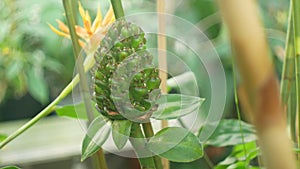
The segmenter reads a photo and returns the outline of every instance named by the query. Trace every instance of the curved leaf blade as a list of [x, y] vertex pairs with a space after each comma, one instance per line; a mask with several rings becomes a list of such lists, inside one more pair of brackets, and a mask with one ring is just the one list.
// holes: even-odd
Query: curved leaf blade
[[189, 162], [193, 161], [202, 157], [203, 153], [202, 147], [198, 140], [198, 138], [193, 134], [186, 129], [178, 127], [167, 127], [169, 128], [165, 128], [158, 132], [155, 136], [150, 139], [147, 145], [147, 148], [154, 153], [157, 154], [162, 157], [169, 159], [170, 161], [179, 162]]
[[130, 136], [131, 131], [132, 121], [126, 120], [114, 120], [112, 124], [112, 136], [115, 144], [120, 151], [125, 145]]
[[97, 118], [93, 120], [93, 121], [90, 125], [84, 138], [82, 145], [82, 154], [81, 161], [83, 161], [87, 158], [91, 156], [98, 151], [105, 142], [107, 139], [110, 133], [111, 129], [109, 125], [107, 125], [107, 119], [102, 116], [98, 116]]
[[[229, 146], [233, 146], [239, 144], [243, 144], [242, 136], [243, 138], [244, 136], [244, 142], [246, 143], [257, 140], [255, 133], [254, 127], [253, 126], [242, 121], [241, 121], [234, 119], [224, 119], [222, 120], [221, 120], [217, 128], [213, 134], [205, 143], [205, 145], [210, 145], [220, 147]], [[241, 131], [240, 125], [241, 123], [242, 129]]]
[[154, 118], [158, 120], [165, 120], [176, 119], [178, 118], [197, 111], [205, 99], [197, 97], [184, 95], [178, 94], [169, 94], [165, 95], [162, 95], [158, 101], [157, 102], [159, 105], [158, 110], [153, 113], [152, 118]]

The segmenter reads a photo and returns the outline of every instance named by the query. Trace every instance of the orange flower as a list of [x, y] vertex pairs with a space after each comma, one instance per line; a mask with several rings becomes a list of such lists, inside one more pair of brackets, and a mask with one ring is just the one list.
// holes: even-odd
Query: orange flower
[[[76, 32], [79, 38], [79, 43], [81, 47], [84, 47], [86, 43], [87, 43], [92, 39], [98, 42], [99, 42], [98, 38], [92, 38], [99, 30], [100, 34], [105, 35], [107, 31], [107, 26], [114, 22], [116, 20], [115, 19], [112, 7], [111, 6], [108, 12], [107, 13], [103, 20], [101, 9], [100, 11], [100, 6], [98, 6], [97, 14], [95, 19], [94, 20], [92, 24], [91, 19], [91, 18], [88, 11], [83, 8], [80, 2], [78, 2], [79, 6], [79, 12], [83, 22], [83, 27], [78, 25], [75, 26]], [[64, 23], [57, 19], [58, 27], [60, 29], [56, 29], [55, 27], [48, 23], [49, 26], [51, 30], [60, 36], [62, 36], [70, 39], [69, 29], [68, 28]], [[97, 42], [93, 42], [91, 43], [95, 43]]]

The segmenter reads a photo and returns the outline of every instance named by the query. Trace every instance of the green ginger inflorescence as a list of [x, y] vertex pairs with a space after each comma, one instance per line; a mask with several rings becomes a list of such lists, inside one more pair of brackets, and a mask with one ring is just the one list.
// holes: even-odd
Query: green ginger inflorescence
[[[111, 119], [126, 119], [118, 111], [117, 107], [114, 103], [111, 95], [112, 93], [112, 79], [115, 72], [123, 61], [137, 57], [140, 57], [135, 61], [151, 63], [153, 58], [151, 54], [146, 49], [146, 43], [145, 34], [141, 28], [134, 24], [127, 22], [124, 20], [120, 20], [112, 24], [105, 37], [101, 42], [99, 47], [95, 55], [96, 65], [94, 76], [94, 93], [96, 101], [96, 105], [101, 114]], [[127, 71], [136, 72], [132, 79], [127, 79], [126, 73], [124, 72], [123, 78], [116, 83], [120, 85], [126, 80], [130, 80], [129, 90], [129, 94], [130, 104], [130, 108], [143, 112], [147, 111], [151, 108], [152, 104], [149, 99], [151, 91], [158, 89], [161, 82], [158, 75], [158, 70], [155, 68], [146, 68], [139, 71], [136, 70], [138, 66], [128, 64], [126, 67]]]

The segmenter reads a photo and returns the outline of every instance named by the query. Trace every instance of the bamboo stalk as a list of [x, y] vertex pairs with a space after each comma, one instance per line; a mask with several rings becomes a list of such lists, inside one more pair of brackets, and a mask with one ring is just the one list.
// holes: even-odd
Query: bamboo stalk
[[235, 54], [235, 58], [242, 80], [242, 84], [245, 88], [245, 91], [253, 119], [253, 123], [256, 127], [264, 161], [264, 166], [269, 169], [281, 169], [285, 168], [290, 169], [296, 169], [296, 162], [291, 148], [292, 144], [288, 138], [282, 109], [280, 100], [279, 83], [274, 70], [269, 51], [266, 38], [259, 16], [256, 1], [252, 0], [245, 0], [241, 1], [231, 0], [219, 0], [220, 5], [224, 20], [228, 27]]
[[[163, 94], [167, 94], [167, 65], [166, 46], [165, 27], [165, 20], [164, 16], [165, 10], [165, 0], [157, 0], [158, 23], [158, 60], [159, 72], [159, 76], [161, 80], [161, 84], [160, 88], [161, 88]], [[164, 158], [162, 158], [162, 162], [163, 166], [164, 169], [169, 169], [170, 167], [170, 165], [168, 160]], [[164, 128], [168, 127], [168, 121], [166, 120], [162, 120], [161, 125], [162, 128]]]

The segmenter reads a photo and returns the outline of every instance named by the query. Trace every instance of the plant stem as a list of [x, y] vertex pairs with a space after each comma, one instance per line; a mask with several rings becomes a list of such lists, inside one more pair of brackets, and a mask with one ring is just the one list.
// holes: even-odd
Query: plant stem
[[296, 121], [296, 111], [293, 107], [297, 105], [295, 80], [295, 60], [294, 45], [294, 41], [293, 14], [292, 10], [293, 8], [292, 3], [290, 3], [289, 19], [288, 23], [287, 35], [285, 47], [285, 56], [282, 74], [281, 85], [281, 95], [282, 105], [284, 110], [287, 114], [287, 120], [290, 136], [293, 141], [296, 142], [296, 127], [295, 123]]
[[55, 110], [55, 106], [72, 91], [73, 87], [74, 86], [78, 83], [79, 79], [77, 75], [63, 90], [55, 100], [51, 103], [37, 115], [28, 122], [13, 133], [0, 143], [0, 149], [13, 140], [21, 134], [31, 127], [41, 119], [46, 116], [48, 115]]
[[242, 139], [244, 153], [247, 154], [247, 152], [245, 144], [244, 132], [243, 132], [241, 120], [241, 115], [239, 105], [239, 103], [237, 91], [237, 87], [236, 72], [234, 61], [233, 59], [232, 61], [232, 69], [233, 77], [234, 93], [234, 97], [236, 109], [239, 122], [239, 126]]
[[121, 0], [111, 0], [111, 2], [114, 12], [116, 20], [117, 19], [124, 17], [124, 11], [122, 5]]
[[78, 36], [77, 36], [75, 28], [76, 22], [75, 18], [76, 14], [73, 9], [74, 9], [73, 5], [72, 0], [63, 0], [63, 4], [65, 9], [66, 15], [67, 20], [73, 46], [74, 55], [78, 62], [76, 65], [78, 70], [80, 79], [79, 84], [80, 82], [80, 88], [83, 98], [85, 107], [88, 117], [89, 123], [94, 119], [93, 110], [90, 100], [90, 95], [89, 88], [87, 82], [87, 77], [86, 77], [83, 65], [83, 59], [80, 53], [81, 48], [78, 42]]
[[[97, 152], [95, 157], [97, 158], [100, 166], [100, 169], [107, 169], [108, 168], [107, 165], [105, 157], [105, 155], [102, 148], [100, 148]], [[97, 157], [98, 155], [98, 159]]]
[[[142, 124], [144, 133], [146, 137], [146, 138], [150, 138], [154, 136], [153, 128], [151, 122], [146, 122], [148, 123], [144, 123]], [[163, 169], [163, 167], [161, 159], [159, 156], [156, 155], [154, 156], [153, 157], [155, 163], [156, 169]]]
[[130, 137], [130, 141], [135, 150], [136, 153], [140, 163], [142, 169], [157, 169], [153, 158], [151, 157], [142, 157], [145, 156], [150, 156], [153, 154], [147, 150], [145, 146], [146, 144], [146, 139], [145, 139], [141, 129], [139, 123], [133, 123], [132, 126]]
[[[295, 62], [296, 80], [297, 104], [298, 109], [297, 113], [298, 117], [298, 131], [300, 131], [300, 110], [299, 112], [300, 104], [300, 21], [299, 23], [300, 17], [300, 1], [298, 0], [294, 0], [290, 3], [292, 3], [293, 9], [293, 13], [294, 31], [294, 47], [296, 57]], [[298, 133], [298, 149], [300, 146], [300, 133]]]
[[[87, 82], [88, 82], [87, 78], [85, 74], [83, 57], [80, 53], [81, 48], [80, 47], [78, 40], [78, 36], [75, 29], [76, 21], [76, 14], [75, 5], [72, 0], [63, 0], [63, 3], [65, 11], [71, 38], [73, 46], [74, 56], [76, 60], [77, 58], [77, 64], [76, 64], [80, 79], [79, 84], [80, 82], [80, 92], [83, 98], [85, 108], [88, 118], [88, 124], [89, 124], [93, 121], [94, 117], [93, 112], [93, 108], [91, 103], [89, 87]], [[100, 169], [106, 169], [108, 168], [106, 162], [104, 153], [102, 149], [100, 148], [93, 158], [98, 160], [99, 163], [95, 162], [95, 166]]]
[[288, 26], [286, 42], [285, 47], [285, 59], [283, 65], [282, 77], [281, 82], [281, 97], [283, 106], [285, 106], [288, 102], [290, 95], [292, 83], [294, 80], [295, 59], [294, 50], [293, 33], [294, 35], [293, 28], [292, 6], [292, 3], [290, 6], [289, 22]]
[[207, 164], [210, 169], [214, 169], [214, 165], [212, 161], [210, 159], [205, 151], [204, 152], [204, 156], [203, 157]]
[[296, 130], [297, 128], [296, 121], [297, 104], [296, 87], [296, 85], [294, 81], [292, 85], [292, 90], [288, 105], [287, 113], [288, 115], [289, 125], [291, 138], [295, 144], [297, 141], [297, 134]]
[[[56, 98], [56, 99], [52, 101], [49, 105], [40, 112], [33, 118], [17, 130], [0, 143], [0, 149], [4, 147], [7, 144], [23, 133], [44, 117], [45, 117], [54, 111], [55, 111], [56, 107], [56, 105], [66, 97], [78, 83], [79, 82], [79, 78], [78, 73], [72, 80], [62, 91]], [[93, 65], [94, 61], [93, 59], [89, 59], [91, 60], [86, 60], [87, 62], [85, 66], [85, 71], [89, 70]]]

